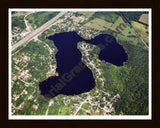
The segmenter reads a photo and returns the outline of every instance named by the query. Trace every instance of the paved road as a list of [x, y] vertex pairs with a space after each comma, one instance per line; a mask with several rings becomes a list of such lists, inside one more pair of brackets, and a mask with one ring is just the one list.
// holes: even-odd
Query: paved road
[[14, 45], [12, 47], [12, 51], [21, 45], [25, 42], [32, 38], [36, 35], [41, 31], [46, 28], [47, 28], [47, 26], [51, 25], [53, 22], [66, 13], [67, 12], [62, 12], [60, 13], [56, 16], [43, 25], [37, 29], [33, 31], [28, 35]]

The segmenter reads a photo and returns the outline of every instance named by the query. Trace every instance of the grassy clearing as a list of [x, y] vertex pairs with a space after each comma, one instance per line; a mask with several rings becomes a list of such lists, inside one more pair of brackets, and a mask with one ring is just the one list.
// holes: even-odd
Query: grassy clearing
[[88, 18], [92, 16], [95, 12], [78, 12], [79, 14], [83, 14], [84, 16]]
[[148, 43], [149, 39], [148, 32], [148, 26], [145, 25], [134, 21], [131, 22], [131, 23], [133, 27], [136, 31], [144, 40], [144, 41]]
[[54, 105], [49, 107], [49, 110], [48, 115], [69, 115], [71, 110], [70, 111], [70, 107], [69, 106], [61, 105], [63, 104], [59, 105], [56, 103]]
[[118, 15], [116, 13], [112, 12], [96, 12], [96, 14], [95, 12], [93, 16], [96, 18], [98, 18], [106, 21], [107, 22], [113, 23], [118, 19]]
[[100, 30], [105, 30], [107, 28], [111, 28], [112, 23], [107, 22], [101, 19], [96, 18], [94, 19], [89, 22], [85, 24], [85, 26], [89, 26], [88, 27]]
[[86, 103], [82, 105], [82, 109], [83, 108], [87, 110], [89, 109], [89, 105], [91, 104], [88, 103]]
[[104, 28], [103, 27], [96, 24], [92, 24], [88, 27], [100, 30], [104, 30]]
[[110, 23], [114, 23], [117, 19], [119, 17], [116, 13], [112, 12], [91, 12], [93, 13], [89, 12], [79, 12], [79, 14], [86, 15], [86, 16], [88, 19], [84, 21], [81, 25], [83, 25], [91, 21], [92, 20], [96, 19], [95, 18], [99, 19], [104, 20], [103, 23], [105, 21]]
[[91, 21], [90, 22], [94, 24], [98, 24], [97, 25], [109, 28], [111, 27], [112, 23], [106, 22], [107, 21], [100, 19], [96, 18]]
[[126, 24], [120, 16], [119, 16], [114, 23], [114, 24], [110, 22], [108, 22], [102, 19], [96, 18], [95, 18], [89, 22], [86, 23], [85, 26], [96, 29], [101, 30], [111, 29], [112, 30], [118, 32], [116, 29], [120, 26], [121, 23], [123, 23], [126, 27], [121, 26], [124, 28], [121, 30], [121, 33], [125, 36], [136, 36], [135, 32]]
[[136, 35], [134, 31], [126, 24], [120, 16], [119, 17], [116, 22], [112, 25], [112, 30], [117, 31], [116, 28], [118, 28], [118, 27], [121, 23], [125, 25], [126, 27], [121, 26], [123, 27], [123, 31], [122, 29], [121, 33], [126, 36]]

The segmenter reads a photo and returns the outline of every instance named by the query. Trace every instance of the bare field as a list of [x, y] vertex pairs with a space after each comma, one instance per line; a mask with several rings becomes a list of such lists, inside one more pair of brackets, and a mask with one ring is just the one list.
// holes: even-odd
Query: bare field
[[20, 11], [11, 15], [13, 16], [11, 17], [17, 16], [26, 15], [32, 12], [28, 11], [26, 11], [24, 12]]
[[71, 19], [72, 19], [76, 22], [78, 23], [81, 19], [78, 17], [72, 16]]
[[148, 25], [149, 19], [149, 15], [148, 14], [144, 14], [140, 17], [139, 21], [144, 23]]
[[86, 23], [85, 25], [83, 25], [88, 27], [92, 24], [90, 22]]

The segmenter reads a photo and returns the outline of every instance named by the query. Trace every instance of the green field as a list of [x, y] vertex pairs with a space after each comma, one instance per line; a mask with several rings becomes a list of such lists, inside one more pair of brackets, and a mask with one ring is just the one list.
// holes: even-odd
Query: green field
[[147, 44], [148, 44], [149, 40], [149, 31], [148, 33], [149, 29], [148, 31], [148, 26], [134, 21], [131, 22], [131, 23], [133, 27], [140, 36], [144, 39]]
[[[119, 16], [115, 23], [114, 23], [110, 29], [114, 30], [118, 32], [118, 30], [120, 30], [123, 35], [128, 36], [132, 36], [130, 35], [134, 36], [133, 35], [135, 36], [136, 35], [134, 31], [128, 26], [129, 25], [125, 23], [123, 19]], [[122, 27], [121, 31], [120, 29], [117, 28], [121, 25], [119, 24], [123, 24], [126, 26], [122, 26]]]
[[148, 12], [117, 12], [116, 14], [122, 17], [125, 22], [127, 23], [131, 23], [131, 21], [139, 21], [140, 18], [142, 14], [148, 14]]
[[78, 14], [82, 14], [86, 17], [88, 18], [92, 16], [95, 12], [78, 12]]
[[96, 18], [98, 18], [106, 21], [107, 22], [114, 23], [118, 18], [119, 17], [116, 13], [112, 12], [98, 12], [94, 13], [93, 17]]

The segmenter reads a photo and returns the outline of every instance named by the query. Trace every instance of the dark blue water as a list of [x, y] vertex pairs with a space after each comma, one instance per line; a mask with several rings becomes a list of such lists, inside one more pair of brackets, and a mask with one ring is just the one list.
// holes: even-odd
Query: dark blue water
[[90, 40], [86, 40], [86, 43], [89, 43], [97, 46], [100, 47], [101, 50], [99, 55], [99, 59], [101, 60], [105, 60], [105, 61], [113, 64], [117, 66], [122, 66], [124, 62], [128, 60], [128, 56], [125, 51], [122, 45], [118, 44], [116, 40], [113, 36], [106, 34], [101, 34], [99, 35], [94, 38]]
[[106, 34], [101, 34], [90, 40], [85, 40], [74, 31], [70, 31], [72, 32], [67, 32], [55, 34], [53, 36], [47, 37], [48, 39], [53, 41], [55, 46], [57, 47], [58, 51], [56, 55], [57, 67], [56, 71], [57, 71], [59, 75], [54, 77], [52, 76], [47, 79], [44, 81], [40, 82], [39, 87], [42, 95], [46, 97], [50, 97], [51, 98], [57, 96], [58, 94], [71, 95], [75, 95], [90, 91], [91, 90], [95, 87], [95, 79], [94, 79], [92, 71], [85, 65], [81, 59], [82, 59], [82, 55], [78, 48], [77, 47], [77, 43], [83, 41], [90, 44], [97, 45], [101, 50], [99, 54], [99, 59], [113, 64], [118, 66], [122, 66], [124, 61], [125, 62], [128, 58], [128, 57], [125, 51], [121, 45], [117, 43], [115, 38], [110, 35]]

